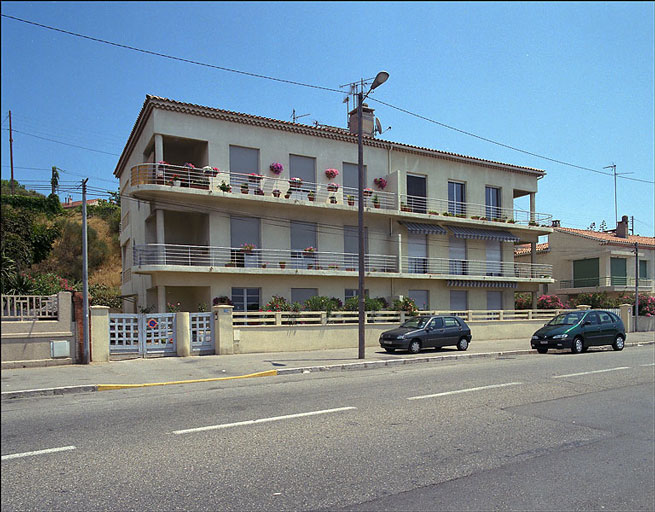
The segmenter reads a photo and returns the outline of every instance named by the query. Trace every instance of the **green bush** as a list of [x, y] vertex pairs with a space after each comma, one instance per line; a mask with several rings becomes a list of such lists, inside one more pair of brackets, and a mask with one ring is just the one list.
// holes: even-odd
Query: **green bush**
[[15, 208], [19, 208], [36, 212], [47, 214], [48, 216], [57, 215], [63, 212], [63, 211], [59, 198], [56, 194], [50, 194], [48, 197], [38, 196], [18, 195], [2, 194], [1, 199], [1, 203], [4, 205], [9, 205]]
[[[383, 308], [383, 304], [377, 299], [373, 299], [366, 296], [364, 302], [366, 312], [367, 311], [379, 311]], [[343, 309], [347, 311], [359, 311], [359, 299], [357, 295], [348, 299], [345, 303]]]
[[330, 298], [326, 296], [315, 296], [310, 298], [303, 304], [304, 310], [309, 311], [325, 311], [329, 314], [330, 312], [338, 310], [341, 308], [342, 304], [340, 300], [336, 298]]
[[593, 309], [608, 308], [617, 308], [621, 302], [619, 299], [608, 296], [607, 292], [594, 292], [592, 293], [582, 293], [570, 298], [567, 304], [571, 309], [575, 308], [579, 305], [590, 305]]
[[116, 309], [122, 309], [122, 300], [120, 296], [120, 289], [101, 284], [89, 285], [90, 306], [105, 306]]
[[403, 297], [403, 300], [395, 299], [392, 304], [392, 308], [397, 311], [404, 311], [409, 314], [413, 316], [417, 314], [418, 309], [413, 299], [407, 297]]

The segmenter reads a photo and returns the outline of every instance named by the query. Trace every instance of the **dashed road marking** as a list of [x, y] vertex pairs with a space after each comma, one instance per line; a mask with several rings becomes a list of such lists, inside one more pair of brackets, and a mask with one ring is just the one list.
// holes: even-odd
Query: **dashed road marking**
[[519, 385], [523, 383], [520, 382], [512, 382], [508, 383], [499, 384], [477, 387], [464, 389], [445, 392], [427, 395], [416, 396], [407, 398], [407, 400], [417, 400], [421, 399], [438, 397], [456, 394], [483, 390], [497, 388]]
[[630, 369], [632, 367], [618, 367], [614, 368], [611, 368], [607, 369], [590, 371], [561, 375], [554, 376], [551, 378], [561, 378], [577, 376], [592, 374], [608, 372], [620, 370]]
[[18, 458], [47, 454], [65, 451], [71, 450], [75, 450], [77, 448], [74, 446], [66, 446], [64, 447], [54, 448], [35, 451], [26, 452], [7, 455], [3, 455], [1, 458], [2, 461]]

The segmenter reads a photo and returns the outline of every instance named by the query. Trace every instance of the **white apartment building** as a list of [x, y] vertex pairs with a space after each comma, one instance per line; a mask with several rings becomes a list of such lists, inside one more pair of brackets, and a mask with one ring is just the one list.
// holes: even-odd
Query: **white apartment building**
[[[182, 311], [199, 311], [219, 297], [230, 297], [237, 311], [261, 309], [274, 295], [301, 302], [316, 294], [345, 300], [358, 294], [358, 188], [356, 115], [352, 115], [350, 128], [317, 127], [147, 96], [115, 170], [122, 196], [122, 294], [136, 299], [126, 312], [151, 311], [165, 312], [168, 304], [179, 304]], [[514, 262], [514, 244], [536, 244], [538, 237], [552, 232], [550, 215], [535, 212], [537, 186], [545, 171], [382, 140], [375, 139], [373, 109], [364, 109], [365, 216], [365, 287], [370, 297], [384, 297], [390, 302], [401, 295], [413, 298], [420, 309], [461, 310], [514, 309], [514, 291], [536, 292], [541, 284], [553, 283], [551, 265]], [[513, 208], [515, 198], [530, 196], [530, 211]]]

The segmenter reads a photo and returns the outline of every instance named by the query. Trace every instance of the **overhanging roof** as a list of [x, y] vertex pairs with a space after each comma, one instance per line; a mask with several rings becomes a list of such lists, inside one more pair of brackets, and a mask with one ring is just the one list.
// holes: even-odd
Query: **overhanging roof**
[[400, 224], [404, 225], [410, 233], [417, 234], [435, 234], [444, 235], [448, 232], [442, 227], [437, 225], [431, 224], [401, 221]]
[[484, 240], [506, 242], [518, 242], [519, 238], [508, 231], [502, 230], [493, 230], [487, 229], [452, 226], [447, 226], [456, 238]]

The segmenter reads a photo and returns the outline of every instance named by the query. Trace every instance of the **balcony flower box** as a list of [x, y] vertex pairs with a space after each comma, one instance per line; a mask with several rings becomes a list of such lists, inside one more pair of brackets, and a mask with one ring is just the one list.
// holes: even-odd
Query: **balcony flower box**
[[315, 199], [315, 193], [312, 191], [310, 191], [307, 197], [309, 201], [314, 201]]
[[411, 207], [403, 203], [401, 203], [401, 211], [406, 212], [411, 212]]
[[299, 189], [302, 185], [302, 179], [297, 177], [293, 177], [289, 179], [290, 189], [290, 190], [294, 190]]
[[179, 175], [177, 174], [173, 174], [167, 183], [172, 186], [181, 186], [181, 179]]
[[255, 244], [249, 243], [242, 243], [240, 247], [241, 252], [245, 253], [246, 254], [250, 254], [255, 250], [256, 246]]
[[347, 204], [350, 206], [354, 206], [355, 202], [355, 200], [354, 196], [350, 195], [348, 195], [347, 198]]
[[214, 177], [221, 172], [220, 171], [217, 167], [206, 166], [204, 167], [203, 168], [203, 172], [205, 176]]
[[309, 246], [303, 250], [303, 254], [306, 256], [312, 256], [315, 252], [316, 250], [313, 246]]
[[248, 184], [249, 183], [242, 183], [240, 187], [242, 194], [248, 194], [249, 189]]
[[250, 183], [254, 183], [258, 184], [262, 180], [264, 176], [256, 173], [251, 173], [249, 174], [248, 175], [248, 179]]
[[276, 175], [280, 175], [283, 171], [283, 169], [284, 169], [282, 164], [277, 162], [273, 162], [269, 167], [270, 171]]
[[365, 188], [363, 191], [364, 198], [365, 197], [369, 197], [373, 194], [373, 190], [370, 188]]
[[331, 168], [325, 170], [325, 174], [328, 178], [329, 179], [333, 179], [337, 176], [339, 175], [339, 171], [336, 169]]
[[335, 183], [329, 183], [327, 186], [327, 190], [330, 192], [337, 192], [339, 188], [339, 185]]
[[223, 180], [219, 186], [219, 188], [220, 190], [226, 193], [231, 193], [232, 188], [231, 185], [225, 183]]

